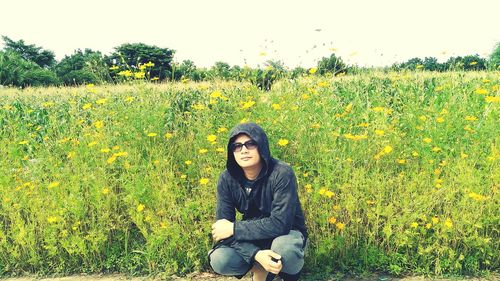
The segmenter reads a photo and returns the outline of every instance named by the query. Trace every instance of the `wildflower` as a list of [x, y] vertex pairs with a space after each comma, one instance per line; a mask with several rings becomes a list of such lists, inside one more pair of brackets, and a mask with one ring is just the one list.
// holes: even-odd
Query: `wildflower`
[[338, 222], [337, 224], [336, 222], [336, 226], [339, 230], [343, 230], [345, 228], [345, 224], [344, 224], [340, 222]]
[[51, 189], [59, 186], [60, 184], [60, 182], [58, 181], [54, 181], [56, 182], [51, 182], [48, 186], [49, 189]]
[[445, 222], [444, 221], [444, 225], [448, 228], [452, 228], [453, 226], [453, 221], [452, 223], [451, 219], [447, 218]]
[[430, 138], [425, 138], [422, 140], [426, 143], [429, 143], [433, 140]]
[[385, 146], [383, 150], [385, 154], [386, 153], [387, 154], [392, 152], [393, 148], [390, 146]]
[[103, 121], [97, 121], [93, 123], [95, 127], [95, 128], [100, 129], [104, 126], [104, 125]]
[[488, 90], [483, 88], [479, 88], [475, 90], [475, 93], [481, 95], [483, 95], [488, 94]]
[[375, 201], [371, 200], [366, 200], [366, 202], [368, 205], [372, 205], [375, 204]]
[[57, 222], [58, 220], [58, 218], [54, 216], [49, 216], [47, 219], [48, 223], [52, 223], [50, 224]]
[[70, 151], [69, 153], [68, 151], [67, 158], [69, 159], [73, 158], [75, 154], [75, 152], [74, 151]]
[[107, 159], [107, 163], [110, 164], [111, 164], [118, 158], [114, 155], [110, 157]]
[[474, 192], [472, 192], [468, 194], [469, 197], [477, 201], [482, 201], [486, 199], [486, 197], [481, 195]]
[[464, 159], [468, 157], [468, 154], [462, 153], [461, 154], [461, 158]]
[[107, 102], [107, 98], [102, 98], [104, 99], [100, 99], [96, 101], [96, 104], [105, 104]]
[[201, 149], [198, 150], [199, 154], [204, 154], [208, 152], [208, 149], [203, 149], [205, 148]]
[[406, 159], [398, 159], [397, 162], [399, 164], [406, 164]]
[[337, 221], [338, 220], [334, 217], [330, 217], [328, 220], [329, 223], [331, 224], [335, 224]]
[[92, 106], [92, 104], [91, 103], [87, 103], [83, 105], [82, 108], [82, 109], [87, 110], [91, 108]]
[[329, 190], [328, 189], [325, 193], [325, 196], [329, 198], [332, 198], [335, 194], [335, 193]]
[[225, 149], [221, 147], [217, 147], [219, 148], [216, 148], [216, 152], [221, 152], [221, 153], [225, 152]]
[[490, 96], [486, 96], [485, 99], [486, 102], [489, 103], [499, 103], [500, 101], [500, 97]]
[[419, 116], [419, 119], [422, 121], [426, 121], [427, 119], [427, 117], [423, 115]]
[[419, 153], [415, 151], [413, 151], [412, 154], [413, 157], [418, 157], [419, 155]]
[[97, 141], [93, 141], [89, 143], [86, 145], [89, 147], [95, 146], [97, 143]]
[[425, 226], [426, 229], [430, 229], [431, 227], [431, 223], [427, 223]]
[[288, 145], [289, 141], [286, 139], [281, 139], [278, 141], [278, 145], [280, 146], [284, 146]]
[[124, 99], [126, 101], [124, 102], [129, 102], [129, 103], [133, 101], [135, 98], [130, 96], [131, 97], [128, 97]]
[[210, 94], [210, 98], [216, 99], [217, 98], [221, 97], [222, 95], [219, 91], [215, 91]]
[[187, 175], [185, 174], [183, 174], [179, 177], [182, 179], [186, 179], [187, 177]]
[[276, 110], [280, 110], [281, 109], [281, 105], [279, 104], [273, 103], [275, 104], [272, 104], [273, 109]]
[[164, 137], [167, 139], [169, 139], [173, 137], [173, 134], [168, 132], [166, 133], [165, 133]]
[[375, 134], [380, 136], [384, 135], [385, 132], [382, 130], [380, 130], [376, 129], [375, 132]]
[[432, 150], [434, 152], [438, 152], [442, 150], [438, 147], [433, 147]]
[[192, 161], [188, 160], [186, 160], [185, 163], [187, 165], [191, 165], [192, 163]]
[[314, 123], [316, 124], [312, 124], [311, 127], [315, 129], [319, 129], [320, 128], [320, 124], [318, 123]]
[[208, 135], [207, 138], [208, 141], [214, 143], [212, 142], [216, 142], [217, 136], [212, 134], [210, 135]]
[[417, 228], [418, 227], [418, 223], [416, 222], [412, 222], [410, 226], [413, 228]]
[[353, 135], [349, 133], [348, 134], [344, 134], [344, 137], [351, 140], [358, 141], [363, 139], [367, 139], [367, 135]]
[[144, 210], [145, 206], [146, 205], [140, 204], [138, 204], [136, 209], [138, 213], [139, 212], [142, 212]]
[[466, 116], [465, 119], [467, 121], [476, 121], [479, 119], [477, 117], [471, 116]]
[[436, 117], [436, 122], [441, 123], [445, 122], [444, 121], [444, 118], [440, 117], [438, 117], [437, 119]]
[[109, 188], [106, 187], [102, 189], [102, 194], [107, 195], [109, 192], [110, 191]]
[[208, 184], [209, 180], [208, 178], [201, 178], [199, 181], [199, 182], [201, 185], [205, 185]]
[[316, 67], [312, 67], [314, 68], [309, 69], [309, 74], [315, 74], [317, 72], [317, 68]]
[[433, 224], [437, 224], [439, 221], [440, 220], [436, 217], [434, 217], [431, 219]]
[[252, 100], [242, 103], [241, 107], [239, 108], [243, 109], [247, 109], [253, 106], [254, 104], [255, 106], [255, 101]]
[[27, 143], [29, 142], [25, 140], [23, 141], [18, 142], [18, 144], [23, 145], [29, 144]]
[[228, 131], [228, 129], [224, 127], [222, 127], [218, 129], [217, 132], [220, 133]]
[[155, 133], [151, 132], [146, 135], [149, 137], [153, 137], [157, 136], [157, 133]]

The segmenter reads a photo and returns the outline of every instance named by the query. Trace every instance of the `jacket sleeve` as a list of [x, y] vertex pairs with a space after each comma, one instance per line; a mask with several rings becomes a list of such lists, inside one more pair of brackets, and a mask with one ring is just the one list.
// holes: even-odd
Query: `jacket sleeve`
[[255, 220], [240, 221], [234, 222], [234, 236], [236, 241], [244, 241], [266, 239], [275, 238], [279, 236], [288, 234], [293, 225], [293, 222], [297, 205], [297, 186], [295, 174], [290, 166], [281, 173], [279, 173], [275, 180], [274, 192], [274, 196], [271, 207], [271, 213], [269, 217]]
[[216, 216], [216, 220], [225, 219], [234, 222], [236, 218], [235, 208], [233, 200], [231, 191], [228, 185], [224, 179], [224, 173], [218, 178], [217, 189], [217, 201]]

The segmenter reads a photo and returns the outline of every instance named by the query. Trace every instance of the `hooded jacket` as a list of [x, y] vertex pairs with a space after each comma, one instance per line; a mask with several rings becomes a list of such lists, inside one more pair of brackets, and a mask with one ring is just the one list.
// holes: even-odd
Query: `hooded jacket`
[[[297, 183], [295, 175], [291, 167], [287, 164], [271, 157], [268, 139], [262, 128], [254, 123], [241, 123], [231, 130], [227, 147], [227, 156], [226, 169], [219, 177], [217, 187], [217, 199], [216, 220], [226, 219], [234, 223], [234, 235], [216, 244], [214, 249], [223, 244], [231, 244], [249, 264], [253, 264], [255, 255], [262, 247], [269, 247], [273, 239], [279, 236], [288, 234], [290, 230], [297, 230], [301, 232], [304, 238], [304, 245], [307, 238], [307, 231], [304, 216], [297, 192]], [[255, 180], [249, 195], [244, 190], [245, 177], [242, 168], [237, 164], [230, 146], [239, 134], [245, 134], [257, 143], [262, 165], [260, 173]], [[243, 214], [243, 219], [236, 222], [236, 210]]]

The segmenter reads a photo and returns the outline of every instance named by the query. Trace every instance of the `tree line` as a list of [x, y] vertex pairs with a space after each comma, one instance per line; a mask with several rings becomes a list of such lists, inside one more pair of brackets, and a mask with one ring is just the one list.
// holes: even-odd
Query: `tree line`
[[[34, 86], [98, 84], [105, 83], [117, 83], [129, 80], [170, 81], [199, 81], [217, 79], [245, 81], [249, 81], [263, 90], [270, 90], [274, 81], [281, 78], [295, 78], [306, 74], [325, 75], [337, 75], [362, 71], [368, 69], [347, 65], [341, 58], [333, 53], [328, 57], [320, 59], [316, 67], [309, 69], [298, 67], [291, 69], [286, 68], [281, 61], [268, 60], [262, 68], [256, 68], [232, 66], [224, 62], [216, 62], [211, 68], [199, 68], [190, 60], [185, 60], [180, 63], [173, 62], [175, 50], [139, 43], [126, 43], [114, 48], [114, 52], [106, 54], [89, 49], [76, 49], [72, 55], [66, 55], [60, 62], [56, 61], [54, 52], [32, 44], [28, 44], [22, 40], [16, 41], [6, 36], [2, 36], [4, 47], [0, 52], [0, 85], [22, 87]], [[474, 71], [491, 69], [497, 71], [500, 67], [500, 42], [488, 59], [475, 55], [451, 57], [444, 63], [439, 63], [435, 57], [414, 58], [402, 63], [397, 63], [382, 69], [389, 70], [413, 70], [444, 71], [457, 70]]]

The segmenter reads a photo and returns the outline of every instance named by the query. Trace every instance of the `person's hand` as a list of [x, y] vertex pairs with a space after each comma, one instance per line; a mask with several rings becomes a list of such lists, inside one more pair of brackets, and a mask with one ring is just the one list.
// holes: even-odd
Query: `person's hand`
[[[259, 262], [266, 271], [274, 274], [278, 274], [281, 271], [282, 267], [281, 256], [273, 251], [271, 250], [261, 250], [256, 254], [255, 259], [258, 263]], [[271, 259], [273, 258], [279, 260], [276, 262]]]
[[233, 223], [225, 219], [223, 219], [216, 221], [212, 226], [212, 233], [213, 239], [217, 242], [221, 240], [229, 237], [233, 235], [234, 234]]

